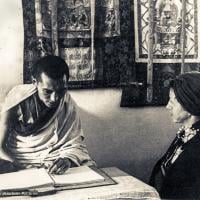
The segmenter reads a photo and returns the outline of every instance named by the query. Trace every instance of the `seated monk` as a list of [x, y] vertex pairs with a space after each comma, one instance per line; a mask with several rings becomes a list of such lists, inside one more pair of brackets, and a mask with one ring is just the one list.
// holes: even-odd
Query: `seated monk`
[[36, 167], [47, 167], [50, 173], [61, 174], [71, 167], [83, 165], [94, 165], [95, 163], [90, 157], [84, 143], [84, 137], [80, 120], [77, 113], [75, 104], [67, 91], [67, 87], [69, 76], [69, 70], [67, 65], [64, 60], [57, 56], [46, 56], [37, 61], [33, 67], [32, 73], [33, 83], [29, 84], [19, 85], [13, 88], [8, 94], [2, 107], [0, 125], [0, 173], [15, 171], [20, 169]]

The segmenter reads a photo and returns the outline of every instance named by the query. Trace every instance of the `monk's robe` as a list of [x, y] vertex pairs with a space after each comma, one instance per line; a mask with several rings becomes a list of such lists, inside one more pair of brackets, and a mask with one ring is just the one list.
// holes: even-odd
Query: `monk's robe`
[[96, 163], [90, 158], [84, 142], [84, 136], [79, 117], [77, 113], [75, 104], [67, 91], [64, 96], [60, 101], [58, 106], [54, 109], [45, 108], [40, 106], [38, 102], [37, 89], [33, 84], [25, 84], [14, 87], [8, 94], [2, 107], [2, 113], [12, 109], [16, 120], [12, 120], [11, 124], [11, 128], [5, 141], [5, 148], [8, 153], [14, 160], [17, 163], [21, 166], [26, 168], [44, 166], [49, 167], [52, 163], [54, 161], [59, 158], [68, 158], [75, 166], [86, 165], [93, 165]]

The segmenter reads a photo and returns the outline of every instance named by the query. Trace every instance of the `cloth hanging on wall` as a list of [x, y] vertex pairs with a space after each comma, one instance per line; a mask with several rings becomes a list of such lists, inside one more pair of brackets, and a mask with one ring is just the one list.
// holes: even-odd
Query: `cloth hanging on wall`
[[[97, 2], [93, 0], [61, 0], [57, 2], [57, 5], [53, 5], [53, 0], [47, 0], [43, 1], [37, 0], [35, 2], [36, 29], [36, 33], [37, 37], [42, 38], [52, 38], [52, 52], [60, 52], [60, 56], [64, 58], [69, 65], [70, 73], [70, 81], [90, 81], [95, 79], [96, 75], [95, 62], [94, 37], [112, 37], [120, 35], [119, 6], [119, 0], [98, 0]], [[77, 45], [74, 47], [69, 47], [65, 46], [60, 48], [55, 43], [57, 37], [57, 44], [59, 39], [65, 40], [62, 44], [68, 43], [69, 39], [84, 39], [88, 40], [88, 44], [86, 46], [81, 44]], [[56, 19], [57, 21], [57, 32], [55, 32], [55, 27], [52, 26], [52, 21]], [[48, 52], [44, 49], [41, 53], [45, 55]], [[98, 10], [98, 17], [96, 17], [96, 10]], [[56, 13], [53, 18], [53, 13]], [[53, 49], [57, 47], [57, 50]], [[96, 31], [94, 34], [94, 30]]]
[[[110, 37], [119, 36], [120, 34], [119, 6], [119, 0], [98, 0], [94, 1], [88, 0], [59, 0], [57, 10], [58, 8], [58, 28], [59, 38], [91, 38], [91, 25], [92, 20], [91, 17], [93, 13], [90, 12], [97, 12], [97, 16], [96, 21], [97, 26], [95, 28], [96, 32], [96, 36], [101, 37]], [[35, 0], [36, 16], [36, 31], [38, 37], [46, 37], [51, 38], [51, 10], [53, 9], [51, 4], [51, 0]], [[95, 11], [90, 8], [95, 1]]]
[[[182, 10], [182, 0], [154, 0], [152, 1], [154, 8], [153, 18], [154, 22], [153, 24], [154, 44], [154, 48], [153, 52], [154, 56], [154, 63], [174, 63], [181, 62], [182, 51], [181, 46], [181, 40], [182, 18], [181, 14]], [[200, 3], [196, 0], [187, 0], [186, 3], [185, 30], [185, 62], [200, 62], [200, 37], [198, 29], [200, 25], [200, 16], [198, 13], [200, 7]], [[148, 48], [148, 32], [149, 0], [134, 0], [134, 8], [135, 20], [134, 24], [135, 28], [135, 50], [136, 62], [147, 62]]]
[[[68, 64], [70, 73], [70, 81], [84, 81], [93, 80], [95, 76], [94, 65], [94, 21], [95, 11], [94, 9], [95, 1], [85, 0], [62, 0], [55, 2], [51, 0], [46, 0], [45, 2], [40, 0], [36, 0], [35, 4], [36, 10], [36, 33], [38, 37], [46, 37], [52, 39], [52, 53], [60, 56], [65, 59]], [[86, 38], [90, 38], [90, 43], [89, 41], [88, 47], [69, 47], [59, 48], [58, 40], [63, 38], [68, 39]]]
[[[60, 0], [58, 3], [58, 26], [59, 38], [91, 38], [91, 12], [92, 12], [91, 8], [91, 4], [94, 1], [86, 0]], [[120, 34], [119, 6], [119, 0], [96, 0], [95, 5], [96, 15], [99, 17], [96, 17], [96, 22], [97, 26], [95, 26], [96, 36], [101, 37], [110, 37], [119, 36]], [[46, 0], [42, 2], [41, 0], [35, 0], [36, 16], [36, 31], [38, 36], [43, 37], [51, 37], [51, 11], [52, 9], [51, 4], [51, 0]]]
[[[91, 1], [89, 0], [76, 0], [78, 1], [72, 0], [59, 0], [58, 3], [57, 7], [58, 13], [57, 17], [58, 25], [58, 30], [59, 38], [90, 38], [91, 36]], [[51, 28], [52, 30], [51, 21], [51, 13], [54, 8], [52, 6], [51, 0], [37, 0], [35, 1], [36, 13], [36, 28], [37, 36], [40, 37], [46, 37], [50, 38], [51, 36]]]
[[97, 37], [108, 37], [119, 36], [120, 34], [120, 22], [119, 15], [119, 0], [96, 0], [95, 8], [97, 17], [96, 19], [96, 23], [95, 30], [96, 28]]
[[[95, 74], [94, 81], [91, 81], [87, 79], [79, 81], [69, 81], [69, 88], [88, 88], [118, 86], [122, 83], [127, 82], [132, 73], [134, 77], [133, 60], [134, 51], [133, 48], [133, 36], [129, 36], [134, 32], [130, 32], [131, 26], [134, 24], [131, 12], [131, 2], [122, 0], [91, 0], [91, 2], [96, 2], [95, 7], [95, 23], [94, 46], [94, 60], [90, 60], [91, 64], [93, 62]], [[35, 60], [47, 54], [52, 54], [52, 39], [44, 32], [42, 32], [43, 28], [42, 23], [38, 23], [41, 25], [37, 27], [38, 20], [42, 20], [36, 14], [38, 10], [36, 3], [40, 2], [45, 5], [47, 0], [28, 0], [30, 1], [23, 0], [24, 30], [25, 35], [24, 50], [24, 83], [31, 83], [31, 73], [30, 75], [31, 68]], [[66, 38], [58, 38], [58, 45], [60, 53], [67, 48], [86, 48], [91, 47], [91, 37], [83, 37], [83, 34], [79, 34], [79, 37], [74, 37], [67, 35]], [[106, 20], [107, 25], [105, 26], [103, 21], [99, 25], [100, 17]], [[38, 35], [38, 30], [41, 30], [41, 36]], [[58, 4], [60, 2], [65, 2], [62, 0], [57, 0]], [[86, 2], [86, 0], [79, 0], [79, 2]], [[65, 1], [74, 2], [71, 0], [65, 0]], [[101, 37], [97, 34], [100, 33]], [[56, 0], [50, 0], [55, 2]]]

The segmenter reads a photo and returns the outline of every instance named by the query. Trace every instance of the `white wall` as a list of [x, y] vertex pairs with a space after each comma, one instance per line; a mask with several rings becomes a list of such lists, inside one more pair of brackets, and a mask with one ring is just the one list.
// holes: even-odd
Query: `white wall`
[[97, 89], [95, 90], [82, 90], [70, 91], [72, 96], [78, 104], [83, 127], [86, 137], [86, 142], [90, 153], [97, 162], [99, 167], [110, 166], [116, 166], [137, 177], [147, 182], [149, 178], [152, 168], [156, 161], [166, 150], [172, 140], [175, 136], [177, 126], [172, 123], [169, 114], [165, 108], [166, 107], [152, 107], [130, 108], [120, 108], [121, 90], [115, 89]]
[[23, 70], [23, 42], [24, 38], [23, 21], [22, 2], [19, 0], [0, 0], [0, 103], [4, 97], [7, 92], [13, 85], [17, 84], [22, 83], [23, 79], [23, 74], [22, 76]]

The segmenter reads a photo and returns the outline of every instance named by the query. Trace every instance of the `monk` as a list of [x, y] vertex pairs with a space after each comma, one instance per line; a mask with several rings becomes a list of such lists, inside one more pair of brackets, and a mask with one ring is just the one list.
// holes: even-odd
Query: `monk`
[[50, 173], [61, 174], [65, 172], [68, 168], [83, 165], [94, 165], [95, 163], [90, 157], [84, 143], [84, 136], [79, 117], [76, 110], [76, 106], [69, 94], [67, 90], [69, 75], [69, 70], [67, 65], [63, 59], [57, 56], [52, 56], [50, 55], [42, 58], [35, 63], [32, 72], [32, 84], [25, 84], [16, 86], [8, 93], [2, 106], [0, 124], [0, 173], [10, 172], [25, 168], [42, 167], [48, 168]]

